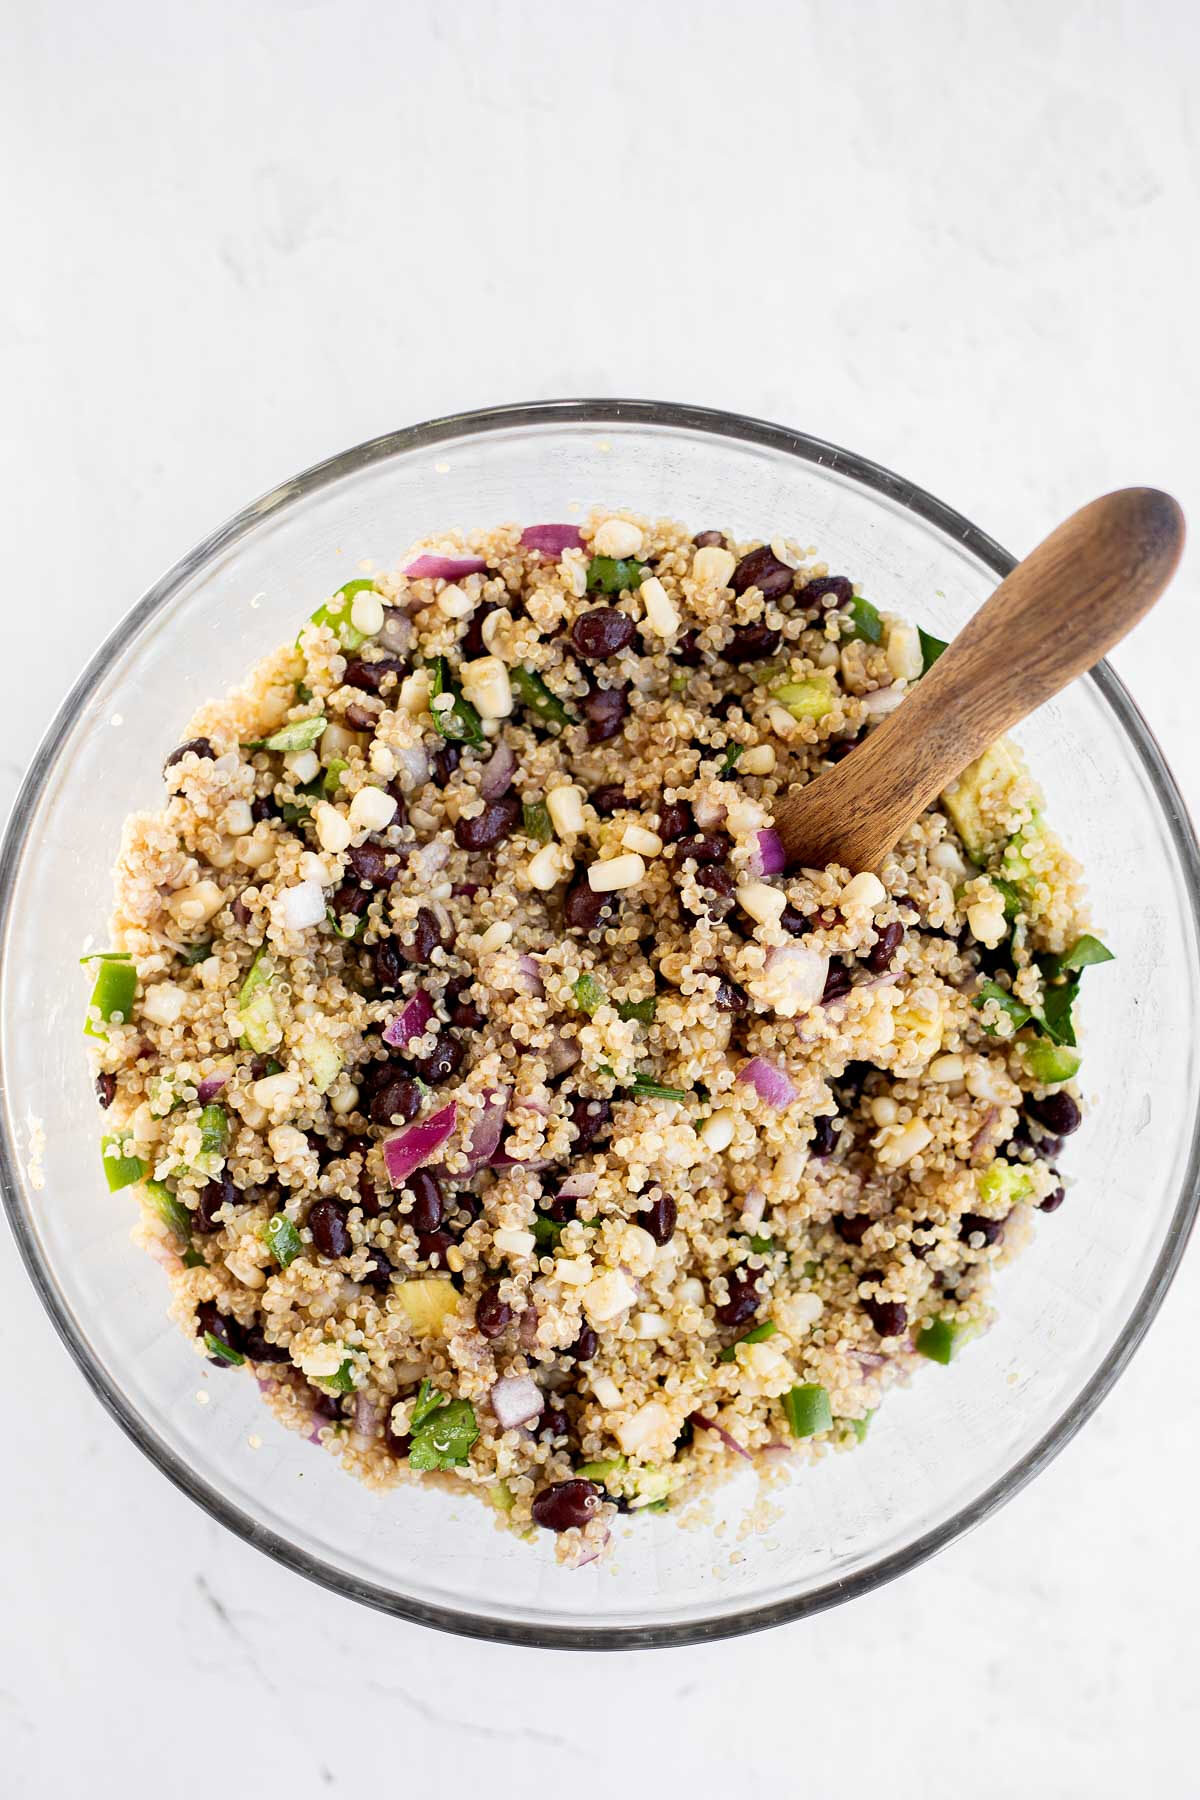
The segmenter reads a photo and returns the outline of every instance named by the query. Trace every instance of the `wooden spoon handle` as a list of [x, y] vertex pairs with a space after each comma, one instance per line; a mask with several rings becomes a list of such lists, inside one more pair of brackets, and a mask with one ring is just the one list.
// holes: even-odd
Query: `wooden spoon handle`
[[1170, 580], [1182, 550], [1185, 522], [1174, 499], [1158, 490], [1133, 487], [1101, 497], [1073, 514], [1011, 572], [899, 707], [848, 758], [777, 805], [775, 820], [791, 864], [818, 867], [834, 861], [855, 870], [873, 868], [936, 795], [991, 743], [1096, 662], [1143, 616]]

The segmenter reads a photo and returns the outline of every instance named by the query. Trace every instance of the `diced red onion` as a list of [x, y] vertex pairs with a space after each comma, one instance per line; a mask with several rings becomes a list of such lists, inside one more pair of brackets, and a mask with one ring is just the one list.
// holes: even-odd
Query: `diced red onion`
[[527, 1375], [501, 1377], [490, 1389], [491, 1407], [503, 1430], [513, 1429], [541, 1415], [544, 1404], [543, 1396], [534, 1381]]
[[381, 1419], [381, 1413], [374, 1401], [364, 1392], [360, 1391], [355, 1397], [354, 1420], [354, 1430], [365, 1437], [373, 1437]]
[[559, 557], [565, 549], [581, 549], [584, 541], [575, 525], [550, 523], [526, 527], [521, 534], [521, 543], [524, 548], [541, 552], [545, 555]]
[[970, 1151], [973, 1156], [990, 1143], [999, 1114], [998, 1108], [994, 1106], [989, 1106], [985, 1113], [980, 1127], [971, 1139]]
[[864, 1370], [870, 1372], [882, 1367], [888, 1362], [889, 1358], [881, 1353], [866, 1351], [852, 1350], [850, 1354]]
[[559, 1187], [557, 1198], [575, 1200], [589, 1197], [594, 1191], [599, 1181], [599, 1172], [581, 1172], [566, 1177]]
[[581, 1050], [577, 1040], [567, 1036], [560, 1032], [556, 1032], [545, 1053], [546, 1063], [551, 1075], [556, 1076], [562, 1074], [580, 1062]]
[[550, 1159], [518, 1159], [503, 1150], [497, 1150], [489, 1159], [487, 1166], [492, 1169], [520, 1168], [535, 1172], [541, 1171], [551, 1166]]
[[437, 1112], [407, 1126], [384, 1141], [383, 1150], [388, 1175], [394, 1189], [401, 1187], [412, 1172], [429, 1160], [451, 1135], [456, 1124], [457, 1104], [452, 1101]]
[[384, 623], [378, 634], [377, 641], [386, 649], [394, 654], [405, 655], [413, 642], [414, 628], [412, 621], [407, 614], [397, 608], [388, 607], [385, 611]]
[[[393, 747], [393, 754], [399, 766], [398, 776], [404, 791], [411, 791], [423, 786], [429, 778], [431, 767], [429, 755], [423, 744]], [[423, 847], [427, 850], [434, 848], [433, 844]], [[448, 857], [448, 847], [443, 846]]]
[[611, 1531], [606, 1529], [604, 1535], [599, 1541], [594, 1543], [585, 1538], [579, 1552], [568, 1566], [574, 1569], [580, 1569], [597, 1560], [604, 1552], [611, 1540]]
[[517, 965], [520, 990], [536, 997], [543, 997], [544, 989], [537, 962], [532, 955], [524, 954], [518, 958]]
[[412, 1039], [422, 1036], [434, 1015], [433, 1003], [423, 990], [417, 990], [401, 1011], [388, 1023], [382, 1034], [384, 1041], [394, 1048], [404, 1048]]
[[693, 1426], [712, 1432], [722, 1440], [726, 1447], [748, 1461], [752, 1460], [749, 1452], [728, 1432], [716, 1422], [698, 1412], [693, 1412], [689, 1418]]
[[485, 572], [487, 565], [483, 559], [470, 556], [455, 557], [432, 553], [423, 553], [402, 571], [410, 579], [442, 579], [454, 581], [473, 573]]
[[516, 757], [511, 747], [505, 740], [500, 739], [482, 773], [480, 792], [485, 799], [492, 800], [502, 797], [509, 789], [516, 771]]
[[518, 1326], [518, 1339], [524, 1349], [531, 1350], [535, 1348], [539, 1323], [539, 1316], [535, 1307], [529, 1306], [521, 1314]]
[[549, 1117], [550, 1109], [548, 1102], [532, 1095], [525, 1095], [516, 1099], [514, 1103], [515, 1107], [531, 1112], [540, 1117]]
[[203, 1105], [211, 1102], [227, 1083], [228, 1075], [222, 1074], [207, 1077], [198, 1084], [197, 1091], [197, 1098]]
[[762, 1188], [756, 1187], [749, 1190], [745, 1196], [740, 1222], [747, 1229], [756, 1229], [763, 1217], [766, 1206], [766, 1194]]
[[489, 1164], [497, 1151], [504, 1126], [511, 1090], [506, 1087], [486, 1090], [483, 1097], [484, 1105], [473, 1126], [466, 1148], [469, 1175]]
[[752, 1059], [741, 1067], [735, 1079], [750, 1085], [764, 1102], [777, 1109], [784, 1109], [796, 1099], [798, 1090], [784, 1071], [767, 1059], [759, 1056]]
[[[901, 971], [890, 971], [855, 984], [853, 991], [858, 992], [863, 992], [890, 987], [898, 983], [901, 979]], [[837, 997], [845, 999], [845, 995]]]
[[473, 899], [482, 889], [483, 884], [470, 882], [452, 884], [451, 892], [454, 897]]
[[775, 828], [764, 828], [755, 832], [756, 844], [752, 851], [747, 865], [750, 873], [756, 877], [781, 873], [785, 869], [786, 861], [782, 840]]
[[807, 1011], [821, 1000], [828, 974], [829, 957], [803, 945], [776, 946], [767, 952], [766, 965], [772, 976], [774, 1010], [785, 1016], [793, 1016]]

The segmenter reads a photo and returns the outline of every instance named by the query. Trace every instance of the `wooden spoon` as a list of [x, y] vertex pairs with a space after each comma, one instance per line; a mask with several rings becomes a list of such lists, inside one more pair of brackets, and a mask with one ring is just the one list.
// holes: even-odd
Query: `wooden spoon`
[[899, 706], [846, 759], [776, 803], [775, 822], [789, 866], [820, 868], [834, 862], [855, 871], [874, 869], [931, 801], [995, 740], [1094, 664], [1136, 624], [1166, 587], [1179, 561], [1185, 534], [1183, 515], [1174, 498], [1152, 488], [1130, 488], [1101, 497], [1073, 514], [1011, 572]]

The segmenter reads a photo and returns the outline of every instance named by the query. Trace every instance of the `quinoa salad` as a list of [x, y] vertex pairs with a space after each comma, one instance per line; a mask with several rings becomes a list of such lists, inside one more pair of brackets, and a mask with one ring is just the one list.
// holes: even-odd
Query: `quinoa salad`
[[1081, 1121], [1074, 1008], [1084, 968], [1111, 955], [1087, 927], [1079, 869], [1043, 818], [1041, 797], [1014, 746], [998, 742], [909, 830], [878, 872], [785, 868], [772, 805], [852, 750], [921, 678], [945, 645], [906, 619], [881, 610], [812, 547], [596, 510], [583, 524], [512, 525], [418, 542], [389, 574], [364, 565], [242, 687], [203, 708], [165, 759], [165, 802], [125, 824], [109, 947], [82, 959], [94, 984], [87, 1014], [108, 1184], [138, 1200], [137, 1238], [168, 1272], [178, 1326], [228, 1379], [253, 1374], [270, 1409], [380, 1490], [409, 1481], [475, 1491], [517, 1533], [555, 1532], [560, 1559], [578, 1565], [602, 1553], [617, 1512], [676, 1510], [747, 1461], [766, 1471], [861, 1444], [886, 1390], [929, 1362], [947, 1364], [989, 1321], [992, 1274], [1064, 1200], [1059, 1152]]

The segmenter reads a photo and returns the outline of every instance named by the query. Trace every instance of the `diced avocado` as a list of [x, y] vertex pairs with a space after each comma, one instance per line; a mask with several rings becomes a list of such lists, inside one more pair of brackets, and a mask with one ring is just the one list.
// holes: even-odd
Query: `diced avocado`
[[392, 1282], [391, 1293], [406, 1316], [411, 1329], [419, 1336], [435, 1336], [443, 1333], [448, 1322], [458, 1309], [458, 1294], [450, 1281], [443, 1278], [426, 1277]]
[[578, 1477], [604, 1486], [611, 1477], [623, 1474], [627, 1467], [627, 1460], [623, 1455], [611, 1458], [596, 1460], [579, 1466], [575, 1472]]
[[1042, 1085], [1051, 1086], [1068, 1081], [1079, 1071], [1082, 1059], [1080, 1052], [1068, 1046], [1056, 1044], [1042, 1038], [1018, 1044], [1018, 1050], [1025, 1069], [1031, 1079]]
[[250, 1049], [259, 1054], [267, 1053], [281, 1042], [282, 1031], [271, 990], [274, 968], [265, 950], [260, 949], [253, 961], [238, 996], [237, 1008], [241, 1026], [241, 1039]]
[[1010, 1163], [997, 1158], [993, 1163], [976, 1175], [976, 1185], [980, 1201], [990, 1204], [1007, 1203], [1010, 1207], [1031, 1194], [1033, 1184], [1032, 1172], [1022, 1165]]
[[786, 684], [771, 690], [772, 696], [796, 719], [810, 718], [820, 719], [833, 709], [835, 702], [832, 688], [828, 679], [822, 676], [815, 676]]
[[300, 1051], [300, 1055], [311, 1071], [314, 1083], [320, 1093], [325, 1094], [336, 1080], [343, 1066], [341, 1054], [330, 1040], [323, 1036], [316, 1036], [306, 1041]]
[[[941, 796], [942, 803], [956, 828], [966, 850], [973, 861], [983, 864], [998, 852], [1005, 839], [1005, 832], [984, 811], [986, 791], [996, 785], [1006, 785], [1020, 778], [1022, 771], [1014, 753], [1005, 740], [1001, 739], [984, 751]], [[1006, 868], [1002, 871], [1008, 879], [1019, 879]]]
[[917, 1338], [916, 1347], [919, 1353], [930, 1359], [945, 1365], [950, 1363], [957, 1355], [971, 1334], [970, 1328], [950, 1319], [941, 1318], [930, 1321], [922, 1328]]
[[679, 1475], [669, 1469], [648, 1467], [637, 1472], [635, 1483], [636, 1492], [630, 1503], [631, 1511], [660, 1505], [667, 1500], [680, 1479]]

